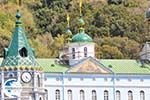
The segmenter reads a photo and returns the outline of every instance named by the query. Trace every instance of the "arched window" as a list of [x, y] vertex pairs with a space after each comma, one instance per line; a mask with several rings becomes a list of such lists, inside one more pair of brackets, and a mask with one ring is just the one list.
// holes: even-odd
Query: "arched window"
[[68, 100], [72, 100], [72, 91], [70, 90], [68, 90]]
[[116, 92], [116, 100], [121, 100], [120, 91], [118, 89]]
[[10, 72], [7, 74], [7, 77], [15, 77], [14, 73]]
[[48, 100], [48, 91], [49, 90], [45, 89], [46, 96], [46, 100]]
[[72, 59], [75, 59], [75, 48], [72, 48]]
[[60, 90], [56, 90], [55, 94], [56, 96], [56, 100], [60, 100]]
[[42, 100], [42, 97], [40, 97], [39, 100]]
[[145, 95], [144, 91], [140, 91], [140, 100], [145, 100]]
[[39, 88], [41, 83], [40, 82], [40, 76], [38, 74], [37, 77], [38, 86]]
[[80, 90], [80, 100], [85, 100], [84, 91], [82, 90]]
[[133, 100], [133, 95], [132, 91], [128, 91], [128, 100]]
[[84, 57], [87, 57], [87, 47], [84, 47]]
[[27, 51], [25, 47], [23, 47], [23, 48], [19, 50], [19, 53], [21, 57], [27, 57]]
[[107, 90], [105, 90], [104, 93], [104, 100], [109, 100], [109, 95]]
[[92, 90], [92, 100], [97, 100], [97, 98], [96, 91], [94, 90]]

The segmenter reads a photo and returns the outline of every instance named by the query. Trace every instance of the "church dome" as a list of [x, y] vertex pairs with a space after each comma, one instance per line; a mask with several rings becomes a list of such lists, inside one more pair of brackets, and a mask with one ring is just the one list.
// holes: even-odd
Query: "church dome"
[[85, 32], [83, 28], [80, 28], [80, 29], [79, 33], [73, 36], [72, 38], [72, 42], [93, 42], [93, 40], [89, 35], [85, 34]]

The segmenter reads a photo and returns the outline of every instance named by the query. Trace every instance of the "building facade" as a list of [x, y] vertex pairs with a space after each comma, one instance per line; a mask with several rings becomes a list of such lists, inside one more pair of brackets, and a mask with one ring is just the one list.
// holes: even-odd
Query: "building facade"
[[15, 30], [13, 34], [12, 39], [8, 48], [4, 50], [4, 58], [0, 59], [1, 63], [0, 72], [0, 81], [1, 85], [0, 96], [0, 100], [149, 100], [150, 96], [150, 65], [149, 60], [150, 49], [150, 44], [148, 41], [141, 52], [141, 60], [121, 59], [95, 59], [95, 44], [90, 36], [85, 33], [84, 28], [84, 21], [81, 17], [80, 21], [81, 25], [80, 26], [79, 33], [73, 36], [71, 42], [67, 44], [65, 50], [61, 52], [59, 59], [47, 59], [35, 58], [34, 53], [35, 55], [34, 49], [30, 47], [22, 27], [21, 16], [19, 12], [17, 12], [16, 17], [17, 18]]

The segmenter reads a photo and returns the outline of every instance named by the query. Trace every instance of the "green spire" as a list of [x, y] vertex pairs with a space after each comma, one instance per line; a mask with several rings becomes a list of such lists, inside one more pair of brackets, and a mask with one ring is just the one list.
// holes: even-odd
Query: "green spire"
[[16, 17], [17, 21], [16, 19], [16, 25], [15, 30], [13, 34], [12, 39], [8, 48], [9, 49], [5, 49], [4, 52], [4, 58], [2, 62], [1, 66], [8, 66], [6, 67], [11, 66], [36, 66], [38, 65], [36, 61], [35, 60], [34, 54], [34, 50], [30, 47], [26, 37], [25, 34], [23, 27], [22, 29], [21, 15], [17, 9]]
[[83, 28], [85, 24], [85, 22], [81, 16], [79, 19], [79, 23], [80, 27], [82, 27]]

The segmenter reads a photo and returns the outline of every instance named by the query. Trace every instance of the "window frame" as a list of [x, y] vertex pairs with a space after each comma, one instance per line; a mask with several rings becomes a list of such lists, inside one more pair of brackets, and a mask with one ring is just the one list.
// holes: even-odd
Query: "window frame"
[[60, 90], [58, 88], [55, 92], [55, 98], [56, 100], [60, 100]]
[[105, 90], [104, 93], [104, 100], [109, 100], [109, 94], [108, 90]]
[[96, 90], [92, 90], [92, 100], [97, 100], [97, 95]]

